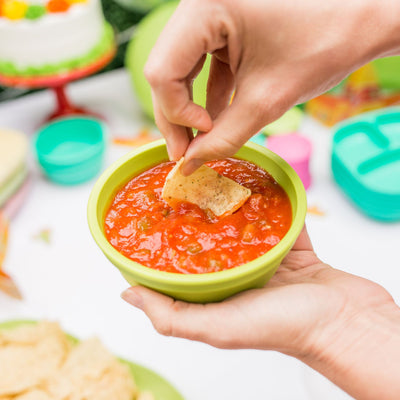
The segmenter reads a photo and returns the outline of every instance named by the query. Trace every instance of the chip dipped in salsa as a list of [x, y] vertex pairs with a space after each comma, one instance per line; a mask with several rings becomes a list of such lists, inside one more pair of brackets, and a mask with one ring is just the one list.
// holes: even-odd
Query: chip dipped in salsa
[[253, 163], [241, 159], [230, 158], [206, 163], [220, 174], [233, 180], [251, 190], [251, 195], [241, 208], [232, 214], [221, 218], [216, 217], [211, 211], [200, 209], [197, 205], [182, 201], [171, 207], [160, 197], [167, 176], [175, 164], [174, 162], [165, 162], [153, 167], [131, 179], [123, 188], [118, 191], [106, 214], [105, 221], [105, 234], [112, 246], [125, 256], [145, 266], [159, 270], [177, 273], [206, 273], [219, 271], [239, 266], [257, 258], [267, 252], [281, 240], [289, 229], [292, 221], [291, 205], [287, 194], [271, 175]]

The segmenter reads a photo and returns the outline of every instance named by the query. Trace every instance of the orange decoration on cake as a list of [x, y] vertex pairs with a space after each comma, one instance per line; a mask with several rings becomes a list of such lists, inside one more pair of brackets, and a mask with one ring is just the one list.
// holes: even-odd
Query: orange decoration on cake
[[64, 12], [68, 10], [70, 6], [70, 4], [68, 1], [64, 0], [50, 0], [47, 4], [47, 10], [51, 13], [53, 13]]

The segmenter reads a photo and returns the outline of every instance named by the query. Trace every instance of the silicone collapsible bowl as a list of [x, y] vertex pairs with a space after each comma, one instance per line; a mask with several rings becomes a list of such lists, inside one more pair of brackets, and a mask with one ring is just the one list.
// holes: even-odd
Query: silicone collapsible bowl
[[95, 176], [100, 170], [102, 163], [106, 145], [105, 128], [102, 122], [93, 118], [76, 116], [58, 119], [44, 126], [37, 134], [35, 138], [35, 147], [38, 161], [43, 171], [48, 178], [55, 182], [62, 184], [77, 184], [88, 180]]
[[291, 201], [293, 217], [292, 225], [286, 235], [277, 245], [264, 255], [244, 265], [223, 271], [203, 274], [182, 274], [160, 271], [140, 265], [119, 253], [107, 240], [104, 233], [104, 221], [105, 215], [117, 191], [134, 176], [161, 162], [166, 161], [168, 157], [164, 139], [144, 146], [122, 157], [104, 172], [95, 184], [90, 196], [88, 204], [88, 221], [91, 232], [95, 240], [105, 255], [120, 271], [130, 285], [140, 284], [178, 299], [193, 302], [212, 302], [221, 300], [241, 291], [252, 288], [261, 287], [273, 276], [282, 260], [289, 251], [303, 228], [306, 212], [306, 198], [305, 191], [300, 179], [293, 169], [282, 159], [264, 147], [249, 142], [237, 153], [237, 157], [253, 162], [268, 171], [285, 190]]
[[304, 116], [304, 112], [298, 107], [293, 107], [275, 121], [268, 125], [263, 128], [262, 131], [266, 136], [274, 135], [287, 134], [298, 130], [302, 122]]
[[400, 220], [400, 108], [393, 107], [386, 109], [363, 114], [345, 121], [336, 127], [333, 139], [332, 156], [331, 165], [334, 178], [344, 192], [360, 210], [370, 217], [384, 221], [393, 221]]
[[296, 133], [268, 137], [267, 142], [267, 147], [272, 151], [281, 157], [291, 165], [298, 174], [304, 185], [305, 189], [308, 189], [311, 184], [311, 176], [309, 166], [312, 148], [311, 141], [306, 137]]
[[393, 57], [389, 57], [377, 59], [372, 62], [372, 64], [376, 71], [379, 85], [384, 89], [388, 89], [392, 91], [400, 89], [400, 78], [399, 74], [400, 62], [400, 56], [395, 56]]

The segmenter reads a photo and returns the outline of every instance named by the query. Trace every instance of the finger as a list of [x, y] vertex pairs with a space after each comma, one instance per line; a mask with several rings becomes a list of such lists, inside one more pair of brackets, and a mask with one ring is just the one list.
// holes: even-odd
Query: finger
[[282, 85], [280, 80], [271, 75], [269, 80], [255, 72], [245, 77], [244, 75], [238, 76], [236, 91], [231, 105], [222, 112], [214, 122], [213, 128], [208, 132], [197, 136], [190, 144], [185, 154], [185, 161], [181, 170], [185, 175], [189, 175], [206, 161], [233, 156], [247, 140], [257, 133], [266, 125], [272, 122], [293, 106], [295, 100], [290, 85]]
[[292, 250], [301, 251], [313, 251], [313, 246], [310, 238], [307, 231], [306, 225], [304, 225], [304, 226], [292, 249]]
[[215, 56], [213, 56], [211, 60], [210, 70], [207, 87], [207, 100], [206, 109], [213, 120], [217, 118], [220, 113], [228, 106], [234, 89], [234, 77], [228, 64], [222, 61]]
[[[198, 75], [201, 71], [203, 67], [207, 57], [207, 54], [204, 54], [189, 74], [187, 79], [190, 84], [192, 84], [194, 80]], [[192, 97], [191, 95], [191, 99], [193, 99]], [[193, 85], [189, 86], [192, 87], [192, 86]]]
[[[299, 270], [316, 264], [320, 264], [321, 262], [315, 253], [305, 225], [304, 226], [292, 249], [284, 259], [281, 265], [292, 271], [295, 270]], [[278, 269], [278, 273], [283, 270]]]
[[164, 137], [166, 139], [167, 149], [170, 160], [174, 161], [178, 161], [184, 154], [190, 142], [193, 138], [193, 133], [191, 129], [185, 127], [170, 123], [164, 116], [160, 108], [154, 95], [152, 93], [153, 97], [153, 105], [154, 111], [155, 121], [161, 133]]
[[[202, 7], [193, 7], [185, 2], [181, 2], [160, 36], [150, 55], [145, 67], [145, 74], [153, 89], [161, 110], [168, 121], [174, 124], [195, 128], [201, 131], [209, 131], [212, 127], [212, 121], [206, 110], [192, 102], [186, 84], [188, 78], [207, 52], [211, 52], [225, 45], [226, 39], [218, 30], [222, 24], [216, 18], [210, 19], [206, 17], [211, 11]], [[193, 26], [193, 20], [200, 29]], [[214, 3], [210, 2], [210, 8]]]
[[196, 130], [207, 132], [212, 128], [212, 121], [210, 116], [206, 110], [193, 102], [186, 82], [178, 81], [172, 81], [161, 85], [154, 85], [152, 89], [160, 109], [163, 114], [168, 121], [173, 124], [198, 129]]
[[190, 144], [185, 154], [185, 161], [181, 170], [183, 174], [189, 175], [193, 172], [206, 161], [233, 156], [238, 151], [240, 147], [263, 127], [267, 123], [274, 118], [276, 114], [269, 113], [262, 97], [257, 95], [257, 91], [253, 91], [250, 87], [245, 90], [238, 90], [235, 94], [232, 104], [223, 111], [214, 122], [213, 128], [208, 132], [197, 135]]
[[[233, 343], [238, 341], [234, 334], [235, 330], [235, 325], [232, 321], [232, 314], [226, 313], [226, 318], [222, 321], [221, 317], [224, 313], [222, 310], [224, 306], [223, 303], [198, 304], [176, 301], [169, 297], [143, 287], [137, 286], [126, 290], [121, 296], [126, 301], [136, 307], [142, 309], [151, 321], [156, 330], [160, 333], [167, 336], [181, 337], [186, 339], [200, 341], [218, 347], [228, 348], [233, 346]], [[230, 332], [229, 339], [226, 338], [229, 336], [222, 332]]]

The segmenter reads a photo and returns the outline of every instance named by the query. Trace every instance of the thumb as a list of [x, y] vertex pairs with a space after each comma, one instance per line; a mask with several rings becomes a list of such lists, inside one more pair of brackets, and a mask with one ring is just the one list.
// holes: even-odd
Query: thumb
[[199, 341], [215, 345], [219, 344], [213, 343], [212, 330], [210, 332], [210, 326], [215, 326], [221, 319], [215, 305], [211, 304], [204, 305], [177, 301], [167, 296], [144, 287], [139, 286], [135, 286], [124, 291], [120, 296], [127, 302], [143, 311], [151, 321], [155, 329], [162, 335], [178, 337]]
[[219, 114], [218, 118], [214, 122], [213, 128], [206, 133], [202, 133], [198, 134], [188, 147], [185, 156], [185, 161], [181, 170], [183, 174], [188, 175], [192, 173], [205, 162], [210, 160], [224, 158], [232, 156], [255, 134], [259, 132], [264, 126], [281, 116], [289, 107], [284, 102], [277, 99], [268, 99], [268, 90], [258, 88], [253, 90], [250, 86], [242, 85], [242, 89], [236, 92], [232, 104]]

